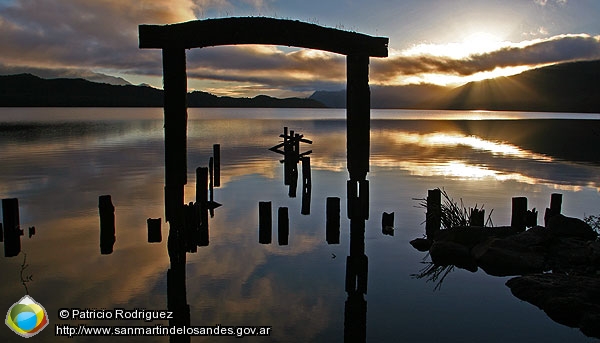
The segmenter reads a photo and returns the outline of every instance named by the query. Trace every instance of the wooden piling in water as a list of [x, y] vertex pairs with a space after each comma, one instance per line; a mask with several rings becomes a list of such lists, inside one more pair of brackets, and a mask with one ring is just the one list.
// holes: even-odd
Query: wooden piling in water
[[527, 218], [527, 197], [513, 197], [512, 202], [511, 227], [519, 231], [525, 231]]
[[278, 241], [279, 245], [288, 245], [289, 237], [289, 215], [287, 207], [278, 207]]
[[198, 167], [196, 170], [196, 202], [200, 204], [204, 204], [205, 205], [208, 201], [208, 167]]
[[326, 202], [326, 240], [328, 244], [340, 244], [340, 197], [327, 197]]
[[29, 227], [28, 232], [29, 239], [30, 238], [36, 234], [36, 230], [35, 226], [31, 226], [33, 227]]
[[301, 157], [302, 165], [302, 198], [301, 215], [309, 215], [310, 213], [311, 195], [312, 189], [311, 172], [310, 161], [310, 157]]
[[385, 236], [386, 235], [394, 236], [394, 212], [389, 213], [385, 212], [383, 212], [382, 217], [382, 232]]
[[113, 251], [113, 247], [116, 240], [115, 225], [115, 208], [112, 203], [110, 195], [103, 195], [99, 197], [99, 204], [100, 226], [100, 244], [101, 254], [111, 254]]
[[432, 239], [435, 232], [439, 231], [441, 227], [441, 189], [434, 189], [432, 190], [428, 190], [427, 202], [426, 223], [426, 236], [430, 239]]
[[221, 161], [220, 144], [213, 144], [214, 169], [214, 187], [220, 187], [220, 167]]
[[147, 221], [148, 239], [148, 243], [158, 243], [162, 242], [161, 222], [161, 218], [154, 219], [152, 218], [148, 218]]
[[3, 223], [0, 223], [0, 242], [4, 242], [4, 236]]
[[485, 221], [485, 210], [483, 209], [471, 208], [473, 209], [470, 209], [469, 221], [469, 225], [472, 226], [476, 226], [483, 227], [485, 224], [484, 219]]
[[556, 215], [561, 214], [562, 200], [562, 194], [558, 193], [551, 194], [550, 208], [546, 208], [544, 216], [544, 224], [546, 227], [550, 218]]
[[22, 235], [22, 231], [20, 228], [20, 223], [18, 199], [16, 198], [7, 198], [2, 200], [3, 225], [4, 231], [3, 235], [4, 239], [4, 243], [5, 257], [13, 257], [18, 255], [21, 251], [21, 243], [20, 236]]
[[270, 201], [266, 202], [261, 201], [259, 204], [259, 243], [264, 244], [271, 244], [272, 234], [272, 216], [271, 203]]

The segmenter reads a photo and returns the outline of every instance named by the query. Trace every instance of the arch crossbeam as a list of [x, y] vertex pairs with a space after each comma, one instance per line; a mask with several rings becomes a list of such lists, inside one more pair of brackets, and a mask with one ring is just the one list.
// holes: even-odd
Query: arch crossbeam
[[290, 46], [327, 51], [345, 55], [359, 54], [374, 57], [387, 57], [389, 38], [385, 37], [375, 37], [359, 33], [324, 27], [314, 24], [293, 20], [259, 17], [235, 17], [192, 21], [167, 25], [139, 25], [139, 48], [183, 48], [187, 49], [226, 45], [249, 44], [257, 44]]

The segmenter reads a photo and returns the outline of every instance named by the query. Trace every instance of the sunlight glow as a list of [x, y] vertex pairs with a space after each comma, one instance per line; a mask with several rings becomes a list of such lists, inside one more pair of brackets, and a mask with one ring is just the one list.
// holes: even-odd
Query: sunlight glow
[[486, 140], [476, 136], [468, 136], [459, 134], [441, 133], [438, 132], [429, 134], [408, 133], [404, 132], [402, 133], [395, 133], [393, 137], [397, 144], [417, 144], [423, 146], [465, 146], [470, 147], [476, 150], [488, 151], [495, 155], [512, 156], [527, 159], [532, 159], [540, 161], [549, 162], [554, 161], [550, 157], [524, 150], [514, 145]]
[[409, 49], [404, 51], [403, 54], [407, 56], [428, 55], [442, 57], [449, 57], [457, 59], [465, 58], [477, 54], [481, 54], [497, 50], [512, 45], [512, 43], [507, 41], [502, 41], [495, 35], [485, 32], [476, 32], [466, 37], [462, 42], [457, 42], [442, 44], [430, 44], [426, 43], [416, 45]]

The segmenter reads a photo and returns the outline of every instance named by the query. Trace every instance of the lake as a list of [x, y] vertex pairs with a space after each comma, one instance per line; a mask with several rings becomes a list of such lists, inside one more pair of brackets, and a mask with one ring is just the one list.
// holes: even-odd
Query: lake
[[[529, 206], [543, 214], [552, 193], [563, 193], [563, 214], [580, 218], [600, 211], [600, 115], [505, 112], [372, 110], [369, 185], [369, 218], [365, 224], [364, 251], [368, 257], [367, 290], [363, 305], [353, 306], [345, 287], [351, 228], [346, 205], [346, 127], [343, 110], [301, 109], [189, 109], [188, 136], [188, 183], [185, 188], [185, 203], [195, 200], [195, 168], [208, 166], [215, 143], [221, 144], [220, 187], [214, 188], [214, 201], [221, 204], [209, 220], [209, 244], [187, 254], [185, 286], [191, 326], [271, 326], [271, 337], [244, 337], [251, 341], [312, 342], [344, 342], [344, 331], [365, 327], [367, 342], [510, 342], [592, 342], [578, 330], [557, 324], [536, 307], [513, 297], [503, 278], [455, 268], [440, 285], [415, 277], [428, 261], [426, 254], [414, 250], [408, 242], [425, 234], [425, 212], [414, 199], [426, 197], [428, 189], [441, 188], [467, 207], [483, 206], [495, 226], [510, 225], [511, 197], [527, 196]], [[0, 257], [0, 309], [7, 310], [27, 292], [48, 311], [50, 325], [33, 340], [41, 342], [147, 342], [167, 342], [168, 337], [54, 337], [55, 325], [168, 325], [168, 321], [58, 319], [59, 308], [167, 310], [168, 224], [164, 222], [164, 141], [162, 109], [76, 108], [0, 108], [0, 197], [19, 199], [22, 253], [15, 257]], [[311, 188], [309, 214], [302, 213], [302, 185], [299, 181], [297, 197], [289, 197], [280, 155], [267, 149], [280, 143], [284, 126], [314, 142], [300, 145], [301, 151], [311, 150]], [[111, 254], [100, 254], [98, 197], [110, 193], [115, 209], [116, 241]], [[326, 242], [326, 198], [341, 198], [339, 245]], [[259, 244], [259, 204], [262, 200], [272, 202], [273, 233], [272, 244]], [[289, 208], [289, 245], [278, 245], [277, 208]], [[162, 218], [162, 243], [148, 243], [146, 218]], [[382, 212], [395, 212], [394, 236], [381, 234]], [[1, 342], [12, 342], [20, 339], [4, 325], [0, 331]], [[191, 341], [234, 340], [226, 337], [193, 337]], [[27, 232], [32, 225], [37, 231], [30, 239]], [[31, 274], [32, 282], [21, 283]]]

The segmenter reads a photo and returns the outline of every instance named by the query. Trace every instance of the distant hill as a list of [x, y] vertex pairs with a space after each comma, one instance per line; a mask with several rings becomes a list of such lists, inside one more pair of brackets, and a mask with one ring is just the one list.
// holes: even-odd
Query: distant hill
[[[45, 79], [29, 74], [19, 74], [15, 75], [0, 76], [0, 107], [163, 107], [163, 91], [147, 86], [121, 85], [115, 85], [93, 82], [82, 79], [69, 79], [65, 78], [53, 79]], [[188, 94], [188, 107], [257, 107], [320, 108], [325, 106], [321, 103], [313, 99], [290, 98], [280, 99], [262, 95], [252, 98], [219, 97], [205, 92], [195, 91]]]
[[[455, 89], [427, 84], [389, 87], [371, 87], [371, 108], [402, 108], [409, 109], [504, 110], [527, 111], [560, 112], [600, 113], [600, 61], [586, 61], [560, 64], [527, 71], [517, 75], [468, 83]], [[309, 98], [317, 100], [329, 107], [344, 108], [346, 101], [346, 90], [339, 91], [317, 91]]]

